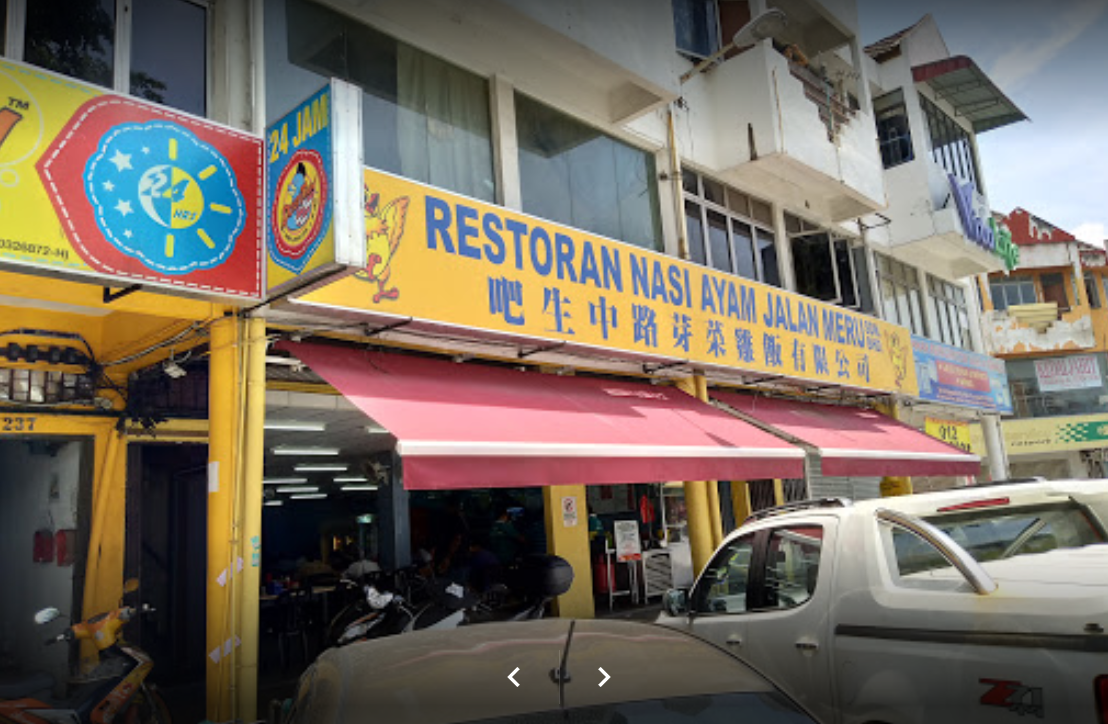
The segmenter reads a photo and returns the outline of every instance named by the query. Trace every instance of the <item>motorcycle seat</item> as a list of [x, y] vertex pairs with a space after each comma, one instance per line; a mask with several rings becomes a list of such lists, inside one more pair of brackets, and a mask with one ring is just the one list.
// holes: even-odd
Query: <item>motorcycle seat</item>
[[16, 699], [28, 697], [38, 692], [51, 690], [55, 682], [52, 676], [43, 672], [0, 672], [0, 699]]

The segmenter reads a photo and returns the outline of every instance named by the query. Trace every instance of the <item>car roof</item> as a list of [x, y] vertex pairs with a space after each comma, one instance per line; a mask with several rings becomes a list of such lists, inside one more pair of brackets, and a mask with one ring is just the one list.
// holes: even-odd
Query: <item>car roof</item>
[[[367, 641], [324, 652], [307, 674], [312, 694], [297, 704], [296, 722], [363, 722], [371, 711], [374, 719], [395, 724], [434, 724], [487, 719], [560, 709], [561, 693], [550, 672], [559, 666], [572, 625], [572, 637], [568, 654], [564, 706], [570, 708], [628, 701], [737, 692], [769, 693], [777, 691], [767, 680], [727, 652], [681, 631], [646, 623], [609, 620], [549, 619], [514, 623], [492, 623], [440, 631], [423, 631]], [[600, 667], [611, 677], [602, 688]], [[516, 668], [517, 688], [506, 678]]]

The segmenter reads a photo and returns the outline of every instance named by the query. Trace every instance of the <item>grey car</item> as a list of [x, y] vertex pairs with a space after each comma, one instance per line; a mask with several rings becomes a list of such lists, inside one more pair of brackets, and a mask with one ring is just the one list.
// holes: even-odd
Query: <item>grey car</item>
[[483, 625], [439, 631], [432, 630], [373, 640], [325, 652], [303, 675], [284, 724], [329, 724], [375, 722], [394, 724], [442, 724], [458, 722], [490, 722], [518, 724], [590, 723], [651, 724], [674, 723], [718, 724], [747, 721], [769, 724], [811, 724], [815, 721], [766, 679], [723, 650], [687, 634], [651, 624], [608, 620], [549, 619], [540, 621]]

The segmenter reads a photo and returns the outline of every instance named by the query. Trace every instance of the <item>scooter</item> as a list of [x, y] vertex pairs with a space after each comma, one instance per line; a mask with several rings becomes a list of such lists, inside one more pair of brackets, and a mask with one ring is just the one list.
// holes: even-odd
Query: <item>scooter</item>
[[[66, 700], [54, 700], [48, 694], [54, 683], [53, 677], [44, 673], [32, 674], [0, 684], [0, 721], [27, 724], [170, 724], [170, 717], [164, 702], [156, 691], [146, 685], [145, 679], [153, 667], [153, 660], [138, 647], [125, 643], [120, 634], [124, 625], [141, 615], [154, 612], [152, 607], [144, 605], [140, 608], [121, 607], [67, 627], [63, 632], [46, 640], [46, 644], [87, 640], [92, 641], [98, 651], [99, 663], [88, 675], [75, 681], [77, 687]], [[47, 608], [38, 612], [34, 619], [36, 624], [46, 625], [63, 616], [57, 608]], [[125, 592], [137, 591], [137, 583], [127, 582]]]

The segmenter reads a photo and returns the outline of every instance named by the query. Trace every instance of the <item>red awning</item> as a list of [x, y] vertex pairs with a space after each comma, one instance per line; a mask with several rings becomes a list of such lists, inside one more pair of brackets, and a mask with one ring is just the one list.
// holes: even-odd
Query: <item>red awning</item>
[[304, 343], [282, 344], [354, 404], [398, 438], [397, 451], [402, 457], [405, 488], [428, 489], [541, 486], [546, 485], [800, 477], [803, 469], [804, 451], [674, 388], [606, 379], [551, 375], [475, 363], [459, 363], [416, 356]]
[[977, 475], [980, 471], [980, 458], [942, 442], [887, 416], [865, 409], [753, 396], [730, 392], [712, 391], [712, 397], [785, 436], [816, 448], [821, 456], [823, 476], [880, 476]]

